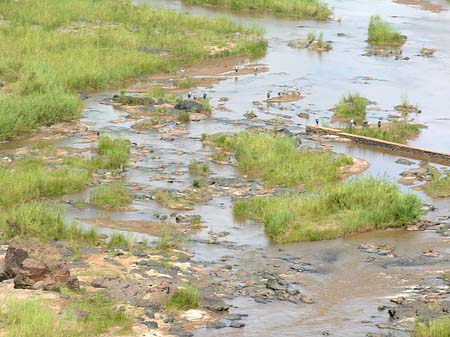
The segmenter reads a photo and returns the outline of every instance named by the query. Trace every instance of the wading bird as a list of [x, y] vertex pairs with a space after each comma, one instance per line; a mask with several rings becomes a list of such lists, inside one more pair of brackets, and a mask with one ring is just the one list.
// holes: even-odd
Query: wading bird
[[378, 128], [381, 128], [381, 122], [380, 119], [377, 123]]
[[315, 118], [315, 122], [318, 127], [319, 124], [319, 118]]
[[191, 99], [192, 95], [192, 92], [188, 92], [188, 96], [187, 94], [188, 99]]
[[207, 94], [205, 91], [203, 94], [203, 99], [206, 99], [207, 98]]
[[237, 66], [235, 66], [234, 69], [236, 73], [239, 71], [239, 67]]
[[269, 98], [270, 100], [271, 95], [270, 91], [267, 91], [266, 95], [268, 100]]

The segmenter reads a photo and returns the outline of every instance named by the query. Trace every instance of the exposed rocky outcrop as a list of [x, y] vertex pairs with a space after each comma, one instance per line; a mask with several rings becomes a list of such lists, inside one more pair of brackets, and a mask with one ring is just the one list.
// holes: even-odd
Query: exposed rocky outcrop
[[20, 289], [38, 289], [58, 291], [61, 287], [65, 286], [74, 289], [79, 289], [79, 284], [78, 279], [72, 276], [65, 262], [57, 249], [51, 247], [29, 243], [22, 243], [18, 244], [11, 244], [6, 253], [3, 279], [14, 278], [14, 287]]

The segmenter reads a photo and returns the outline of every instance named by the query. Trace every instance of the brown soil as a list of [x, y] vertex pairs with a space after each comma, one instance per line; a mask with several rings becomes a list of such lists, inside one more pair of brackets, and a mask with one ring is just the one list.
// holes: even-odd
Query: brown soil
[[153, 236], [159, 236], [164, 228], [168, 234], [174, 234], [181, 233], [188, 228], [181, 225], [174, 226], [174, 225], [156, 221], [125, 220], [115, 220], [102, 218], [90, 219], [84, 218], [80, 218], [76, 219], [84, 223], [95, 226], [117, 230], [123, 230], [132, 232], [136, 232], [146, 234]]
[[432, 3], [428, 1], [424, 0], [393, 0], [393, 2], [400, 4], [408, 5], [412, 6], [416, 6], [424, 10], [426, 10], [431, 11], [436, 13], [440, 12], [444, 10], [443, 6], [438, 4]]
[[346, 178], [353, 175], [357, 175], [365, 171], [370, 167], [370, 163], [367, 161], [362, 159], [356, 158], [351, 158], [353, 159], [353, 163], [349, 165], [347, 165], [341, 168], [340, 171], [342, 178]]
[[304, 98], [305, 97], [296, 92], [285, 92], [280, 96], [278, 96], [270, 98], [264, 101], [264, 102], [271, 103], [277, 103], [290, 102], [294, 102]]

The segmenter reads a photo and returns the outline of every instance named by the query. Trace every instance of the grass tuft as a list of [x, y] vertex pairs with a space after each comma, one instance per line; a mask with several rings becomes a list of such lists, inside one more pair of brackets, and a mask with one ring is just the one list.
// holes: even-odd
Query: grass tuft
[[107, 246], [109, 248], [117, 248], [130, 249], [132, 245], [132, 241], [127, 237], [124, 235], [120, 233], [113, 233], [109, 238]]
[[371, 127], [347, 127], [344, 132], [348, 133], [368, 137], [375, 138], [383, 140], [392, 142], [405, 144], [408, 140], [417, 137], [420, 132], [420, 127], [416, 124], [402, 123], [392, 123], [387, 127], [383, 128]]
[[420, 322], [422, 321], [417, 321], [414, 330], [413, 337], [450, 337], [450, 316], [446, 315], [448, 316], [443, 316], [428, 323]]
[[128, 206], [132, 201], [132, 197], [130, 193], [127, 188], [122, 181], [116, 181], [108, 185], [99, 185], [91, 192], [90, 199], [93, 204], [98, 207], [108, 209], [118, 209]]
[[371, 45], [377, 45], [375, 46], [384, 45], [402, 46], [405, 42], [405, 38], [401, 34], [399, 30], [395, 28], [389, 23], [382, 20], [380, 16], [371, 16], [368, 31], [368, 40]]
[[128, 162], [129, 152], [130, 154], [131, 145], [129, 141], [124, 139], [113, 139], [109, 136], [105, 134], [102, 134], [99, 139], [98, 152], [100, 154], [102, 161], [102, 167], [108, 169], [123, 169]]
[[166, 308], [176, 310], [187, 310], [196, 308], [200, 305], [198, 303], [199, 293], [198, 288], [191, 285], [185, 285], [187, 286], [180, 287], [175, 291], [169, 300], [165, 305]]
[[433, 177], [431, 181], [425, 185], [424, 191], [429, 195], [435, 198], [443, 198], [450, 197], [450, 175], [448, 172], [444, 173], [440, 173], [437, 169], [436, 172], [433, 172]]
[[339, 102], [333, 110], [334, 112], [334, 116], [340, 118], [363, 120], [366, 116], [366, 108], [369, 103], [368, 99], [357, 94], [349, 94], [348, 96], [344, 96]]

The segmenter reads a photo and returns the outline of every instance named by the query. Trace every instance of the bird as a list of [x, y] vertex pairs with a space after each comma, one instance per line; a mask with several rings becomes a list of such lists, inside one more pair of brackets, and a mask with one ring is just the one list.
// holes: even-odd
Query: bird
[[239, 71], [239, 67], [237, 65], [234, 67], [234, 71], [237, 73]]
[[381, 122], [380, 119], [377, 123], [378, 128], [381, 128]]
[[362, 125], [364, 127], [368, 127], [368, 121], [364, 121]]
[[258, 68], [256, 65], [254, 69], [256, 75], [257, 71], [258, 73]]
[[203, 94], [203, 99], [206, 99], [207, 98], [207, 94], [205, 91]]
[[197, 99], [197, 95], [194, 95], [193, 98], [195, 101]]
[[315, 118], [315, 122], [318, 127], [319, 124], [319, 118]]
[[270, 91], [267, 91], [266, 95], [268, 100], [269, 98], [270, 100], [271, 95]]
[[282, 93], [280, 92], [278, 92], [278, 96], [281, 97], [282, 95]]
[[191, 99], [192, 95], [192, 92], [188, 92], [188, 96], [187, 94], [188, 99]]
[[356, 121], [353, 119], [351, 119], [350, 122], [350, 126], [355, 126], [356, 128]]

